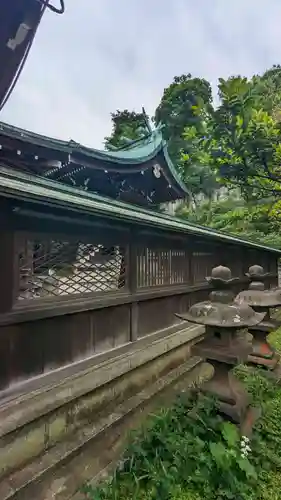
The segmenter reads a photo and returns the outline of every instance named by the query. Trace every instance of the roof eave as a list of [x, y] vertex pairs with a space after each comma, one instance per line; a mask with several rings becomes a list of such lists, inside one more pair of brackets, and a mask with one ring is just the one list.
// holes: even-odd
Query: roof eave
[[[108, 163], [121, 164], [131, 166], [141, 166], [153, 160], [159, 155], [163, 154], [164, 168], [164, 174], [176, 194], [175, 200], [191, 196], [189, 191], [177, 172], [169, 155], [166, 141], [164, 141], [160, 130], [151, 136], [150, 150], [149, 147], [147, 154], [138, 156], [138, 151], [144, 149], [140, 145], [136, 148], [120, 150], [116, 152], [102, 151], [86, 147], [74, 141], [65, 141], [51, 138], [16, 127], [2, 122], [0, 125], [0, 133], [8, 137], [56, 152], [60, 154], [64, 153], [69, 155], [73, 162], [80, 163], [87, 163], [88, 167], [94, 166], [95, 161], [103, 161]], [[132, 152], [131, 156], [127, 153]]]
[[180, 219], [163, 214], [154, 212], [130, 205], [123, 202], [119, 202], [77, 189], [69, 187], [54, 181], [46, 180], [40, 177], [35, 177], [10, 171], [0, 166], [0, 192], [3, 196], [32, 201], [43, 202], [55, 206], [63, 206], [68, 209], [73, 210], [77, 210], [94, 215], [101, 215], [115, 219], [141, 224], [149, 225], [164, 230], [170, 230], [181, 233], [188, 233], [199, 237], [208, 238], [226, 243], [237, 244], [256, 249], [270, 252], [281, 256], [281, 250], [262, 245], [246, 240], [232, 236], [200, 226], [192, 225]]

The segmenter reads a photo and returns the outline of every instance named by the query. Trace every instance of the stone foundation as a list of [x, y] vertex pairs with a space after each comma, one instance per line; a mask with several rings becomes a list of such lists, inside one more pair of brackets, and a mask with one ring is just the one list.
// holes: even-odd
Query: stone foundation
[[178, 391], [193, 384], [202, 374], [202, 363], [200, 357], [190, 357], [191, 346], [203, 337], [204, 330], [197, 326], [179, 330], [163, 338], [152, 336], [145, 346], [140, 340], [131, 345], [131, 350], [68, 378], [55, 386], [39, 389], [7, 402], [0, 407], [0, 496], [1, 500], [67, 500], [75, 494], [83, 482], [98, 477], [101, 472], [117, 460], [123, 446], [128, 430], [139, 425], [144, 415], [160, 404], [166, 404]]

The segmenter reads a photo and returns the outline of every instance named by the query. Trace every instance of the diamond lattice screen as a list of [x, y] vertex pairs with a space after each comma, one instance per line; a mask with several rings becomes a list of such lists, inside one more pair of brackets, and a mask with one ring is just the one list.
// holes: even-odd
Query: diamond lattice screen
[[102, 293], [115, 291], [126, 288], [126, 248], [119, 246], [107, 246], [100, 244], [94, 244], [77, 241], [68, 241], [27, 239], [21, 238], [19, 249], [19, 292], [18, 299], [22, 300], [38, 298], [56, 297], [89, 293]]

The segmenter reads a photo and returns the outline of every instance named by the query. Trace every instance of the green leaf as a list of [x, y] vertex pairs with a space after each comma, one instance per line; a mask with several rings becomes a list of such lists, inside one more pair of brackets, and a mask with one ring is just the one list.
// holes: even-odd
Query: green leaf
[[238, 431], [235, 425], [232, 424], [228, 422], [224, 422], [222, 425], [222, 433], [223, 437], [230, 447], [233, 447], [238, 444], [239, 440], [240, 440]]
[[216, 443], [212, 442], [209, 445], [211, 454], [216, 463], [219, 467], [223, 467], [221, 466], [225, 465], [225, 459], [227, 456], [227, 448], [220, 442]]
[[254, 467], [252, 465], [249, 461], [249, 460], [245, 458], [239, 457], [237, 461], [237, 463], [240, 469], [245, 472], [247, 477], [250, 478], [257, 479], [257, 474]]

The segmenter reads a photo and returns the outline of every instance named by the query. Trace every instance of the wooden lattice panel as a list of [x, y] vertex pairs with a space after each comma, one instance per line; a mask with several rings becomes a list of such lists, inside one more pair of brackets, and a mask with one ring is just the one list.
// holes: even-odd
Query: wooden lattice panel
[[166, 248], [138, 248], [137, 255], [137, 288], [144, 288], [158, 286], [188, 284], [190, 281], [189, 262], [190, 263], [188, 249]]
[[39, 298], [67, 296], [72, 295], [92, 293], [96, 294], [115, 291], [126, 288], [127, 278], [125, 261], [126, 257], [126, 248], [119, 246], [106, 246], [99, 244], [86, 243], [81, 241], [69, 241], [65, 239], [44, 239], [21, 237], [18, 254], [19, 272], [19, 286], [18, 299], [23, 300]]

